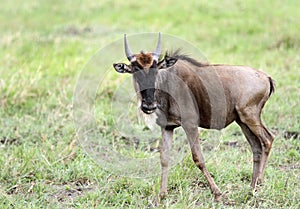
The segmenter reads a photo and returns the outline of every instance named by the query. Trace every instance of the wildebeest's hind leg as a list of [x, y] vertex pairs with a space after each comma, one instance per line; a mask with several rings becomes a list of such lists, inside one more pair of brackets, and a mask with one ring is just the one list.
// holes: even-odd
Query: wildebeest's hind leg
[[160, 149], [160, 155], [162, 171], [161, 179], [160, 194], [160, 198], [165, 198], [167, 194], [167, 182], [168, 170], [171, 146], [173, 135], [173, 129], [162, 128], [162, 143]]
[[261, 144], [259, 140], [245, 124], [240, 121], [237, 121], [237, 122], [241, 128], [245, 136], [251, 147], [253, 154], [253, 172], [252, 176], [251, 187], [254, 189], [256, 185], [259, 175], [260, 162], [261, 162], [262, 149]]
[[262, 123], [261, 121], [260, 114], [261, 110], [259, 110], [255, 107], [249, 107], [246, 109], [241, 111], [241, 109], [239, 112], [239, 116], [242, 122], [247, 126], [260, 142], [261, 148], [262, 148], [261, 159], [259, 165], [259, 169], [257, 183], [260, 184], [263, 182], [263, 177], [264, 171], [267, 161], [272, 145], [274, 139], [272, 135], [265, 127]]
[[197, 167], [201, 170], [208, 182], [211, 190], [212, 192], [215, 196], [215, 201], [220, 201], [221, 199], [221, 193], [218, 187], [211, 176], [206, 167], [205, 164], [198, 139], [198, 128], [197, 127], [193, 128], [184, 128], [191, 148], [193, 160]]
[[271, 149], [274, 138], [273, 136], [265, 126], [261, 123], [260, 126], [256, 127], [249, 127], [255, 130], [252, 132], [261, 139], [262, 151], [262, 153], [260, 165], [259, 171], [260, 170], [258, 178], [258, 182], [259, 184], [263, 183], [263, 177], [269, 154]]

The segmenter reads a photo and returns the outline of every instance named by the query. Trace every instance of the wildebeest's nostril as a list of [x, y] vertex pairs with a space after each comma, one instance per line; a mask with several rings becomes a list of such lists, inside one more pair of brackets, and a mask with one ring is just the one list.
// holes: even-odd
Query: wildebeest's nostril
[[148, 114], [149, 114], [153, 112], [154, 112], [157, 107], [156, 103], [151, 103], [149, 104], [145, 102], [142, 102], [141, 107], [142, 111]]

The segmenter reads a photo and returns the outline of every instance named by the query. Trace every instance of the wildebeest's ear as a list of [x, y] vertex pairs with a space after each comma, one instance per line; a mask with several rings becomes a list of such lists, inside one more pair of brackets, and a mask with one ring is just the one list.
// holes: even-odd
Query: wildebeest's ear
[[168, 68], [174, 65], [177, 61], [177, 59], [175, 58], [166, 56], [165, 58], [158, 63], [158, 69], [161, 69]]
[[132, 71], [131, 67], [127, 65], [124, 63], [114, 63], [113, 66], [117, 72], [122, 73], [132, 73]]

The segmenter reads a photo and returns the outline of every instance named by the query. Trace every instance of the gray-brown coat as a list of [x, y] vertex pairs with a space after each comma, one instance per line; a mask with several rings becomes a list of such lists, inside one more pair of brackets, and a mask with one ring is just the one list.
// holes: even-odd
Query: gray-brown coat
[[123, 63], [113, 64], [116, 71], [122, 73], [132, 73], [136, 90], [138, 95], [140, 107], [144, 114], [151, 115], [155, 115], [156, 123], [162, 128], [161, 160], [162, 172], [160, 195], [163, 198], [167, 193], [167, 177], [169, 162], [169, 156], [174, 128], [182, 126], [187, 136], [191, 149], [194, 162], [203, 173], [209, 184], [212, 192], [215, 196], [215, 200], [219, 201], [221, 197], [221, 192], [206, 168], [198, 140], [198, 127], [213, 129], [223, 129], [235, 120], [241, 128], [247, 140], [251, 146], [253, 154], [253, 171], [251, 187], [255, 188], [256, 184], [262, 182], [264, 171], [269, 153], [274, 139], [272, 135], [262, 123], [261, 118], [262, 109], [270, 96], [274, 91], [274, 81], [265, 73], [246, 66], [212, 65], [199, 62], [178, 52], [164, 56], [163, 60], [159, 60], [161, 49], [161, 36], [159, 33], [159, 40], [156, 49], [154, 53], [148, 53], [132, 54], [129, 48], [126, 37], [124, 37], [126, 56], [130, 62], [130, 66]]

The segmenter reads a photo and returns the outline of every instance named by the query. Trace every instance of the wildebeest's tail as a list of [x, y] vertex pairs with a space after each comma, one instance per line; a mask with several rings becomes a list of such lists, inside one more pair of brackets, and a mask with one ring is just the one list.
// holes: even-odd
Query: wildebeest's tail
[[269, 78], [270, 86], [270, 91], [269, 95], [270, 97], [273, 92], [274, 94], [275, 89], [275, 85], [276, 87], [275, 82], [271, 77], [267, 77]]

